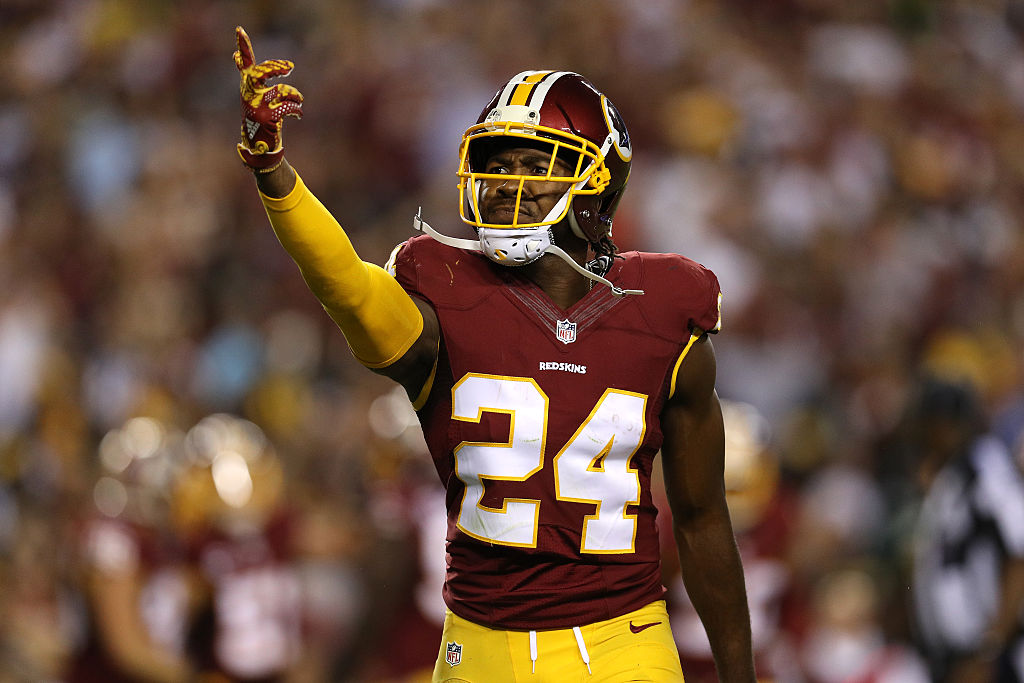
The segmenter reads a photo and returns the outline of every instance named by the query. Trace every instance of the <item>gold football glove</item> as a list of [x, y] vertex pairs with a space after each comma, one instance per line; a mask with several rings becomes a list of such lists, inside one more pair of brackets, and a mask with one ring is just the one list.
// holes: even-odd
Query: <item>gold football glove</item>
[[256, 63], [250, 39], [242, 27], [238, 26], [236, 30], [238, 49], [234, 54], [234, 61], [241, 75], [240, 88], [242, 114], [241, 141], [237, 146], [238, 152], [245, 164], [257, 173], [267, 173], [280, 166], [284, 155], [281, 133], [284, 118], [290, 116], [301, 118], [303, 97], [296, 88], [285, 84], [267, 86], [266, 81], [271, 78], [287, 76], [294, 66], [291, 61], [280, 59]]

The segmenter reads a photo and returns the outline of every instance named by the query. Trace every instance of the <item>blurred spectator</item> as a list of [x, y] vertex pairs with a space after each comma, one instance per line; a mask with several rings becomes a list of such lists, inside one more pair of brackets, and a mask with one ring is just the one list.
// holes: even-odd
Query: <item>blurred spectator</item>
[[85, 595], [86, 635], [62, 678], [70, 683], [137, 681], [176, 683], [191, 680], [197, 671], [184, 652], [191, 600], [184, 548], [171, 523], [171, 493], [183, 463], [182, 434], [171, 425], [150, 417], [135, 417], [105, 435], [99, 446], [100, 473], [92, 490], [93, 505], [86, 508], [78, 521], [80, 584]]
[[910, 408], [910, 446], [915, 450], [918, 476], [926, 493], [920, 514], [914, 554], [914, 601], [918, 625], [935, 681], [985, 681], [1012, 682], [1024, 679], [1024, 476], [1005, 446], [989, 432], [972, 387], [939, 380], [925, 380]]
[[864, 569], [853, 567], [832, 571], [815, 586], [807, 638], [802, 647], [800, 655], [808, 680], [817, 683], [930, 683], [931, 679], [923, 659], [908, 644], [890, 641], [885, 631], [882, 615], [881, 595], [874, 578]]
[[[183, 448], [185, 463], [173, 489], [175, 526], [188, 555], [194, 590], [185, 648], [198, 669], [214, 680], [246, 681], [323, 680], [329, 675], [335, 651], [323, 649], [328, 638], [336, 649], [343, 648], [350, 633], [357, 589], [341, 569], [348, 558], [341, 537], [348, 532], [346, 525], [326, 526], [322, 514], [314, 520], [314, 508], [293, 502], [280, 453], [255, 423], [228, 413], [208, 414], [187, 432]], [[325, 575], [334, 580], [323, 584]]]

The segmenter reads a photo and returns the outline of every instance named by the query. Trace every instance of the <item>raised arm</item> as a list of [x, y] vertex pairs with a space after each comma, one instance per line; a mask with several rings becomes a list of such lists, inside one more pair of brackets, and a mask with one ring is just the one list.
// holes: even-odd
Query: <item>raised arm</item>
[[721, 407], [715, 389], [716, 364], [712, 344], [705, 334], [693, 344], [679, 371], [676, 393], [669, 401], [662, 415], [664, 438], [662, 457], [667, 493], [673, 516], [673, 530], [686, 589], [707, 633], [721, 681], [731, 683], [755, 683], [749, 612], [742, 567], [726, 502], [724, 483], [724, 428]]
[[431, 306], [408, 295], [393, 277], [383, 269], [360, 258], [341, 226], [304, 184], [285, 159], [281, 133], [285, 117], [301, 118], [303, 97], [294, 87], [282, 84], [269, 86], [266, 80], [290, 74], [293, 64], [285, 59], [256, 62], [250, 41], [242, 27], [236, 29], [238, 48], [233, 57], [241, 75], [240, 92], [243, 118], [238, 152], [243, 162], [252, 170], [274, 232], [298, 266], [306, 283], [344, 334], [355, 357], [366, 366], [402, 384], [413, 400], [419, 395], [436, 361], [440, 330]]

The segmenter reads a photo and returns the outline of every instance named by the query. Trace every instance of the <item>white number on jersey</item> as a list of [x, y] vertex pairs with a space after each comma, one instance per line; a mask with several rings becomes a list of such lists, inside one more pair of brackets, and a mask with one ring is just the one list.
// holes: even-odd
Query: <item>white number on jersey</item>
[[[543, 468], [548, 416], [548, 398], [532, 378], [469, 374], [453, 387], [453, 419], [478, 423], [485, 412], [508, 414], [510, 419], [509, 440], [499, 443], [462, 442], [454, 451], [456, 475], [466, 486], [456, 525], [464, 532], [478, 539], [504, 545], [536, 548], [540, 501], [535, 499], [504, 498], [499, 509], [484, 506], [485, 480], [524, 481]], [[634, 550], [636, 518], [625, 514], [627, 505], [639, 503], [640, 489], [638, 472], [630, 468], [631, 458], [641, 444], [645, 430], [646, 395], [610, 389], [606, 391], [579, 429], [553, 459], [557, 497], [561, 500], [595, 504], [595, 512], [585, 518], [582, 532], [581, 553], [628, 553]]]
[[220, 662], [231, 674], [251, 678], [279, 674], [292, 664], [299, 650], [301, 589], [296, 576], [286, 569], [266, 567], [229, 573], [220, 578], [215, 595], [216, 607], [220, 624], [215, 649]]

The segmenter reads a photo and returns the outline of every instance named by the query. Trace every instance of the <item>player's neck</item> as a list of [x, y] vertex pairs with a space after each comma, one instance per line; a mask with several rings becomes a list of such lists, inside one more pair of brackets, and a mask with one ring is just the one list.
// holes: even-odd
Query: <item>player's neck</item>
[[[565, 311], [585, 296], [592, 289], [593, 281], [581, 275], [560, 258], [552, 254], [547, 254], [536, 261], [524, 267], [524, 274], [547, 294], [554, 304]], [[585, 243], [582, 248], [565, 249], [579, 264], [585, 264], [587, 252]]]

